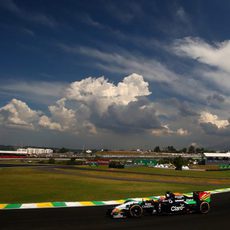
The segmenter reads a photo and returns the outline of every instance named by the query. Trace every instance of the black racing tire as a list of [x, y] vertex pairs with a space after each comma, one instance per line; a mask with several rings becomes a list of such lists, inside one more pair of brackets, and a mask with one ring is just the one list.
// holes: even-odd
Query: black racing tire
[[143, 210], [141, 206], [139, 205], [134, 205], [132, 206], [131, 206], [129, 211], [132, 218], [133, 217], [138, 218], [142, 216], [143, 212]]
[[207, 202], [201, 202], [199, 208], [200, 213], [205, 214], [209, 212], [210, 208], [210, 204]]

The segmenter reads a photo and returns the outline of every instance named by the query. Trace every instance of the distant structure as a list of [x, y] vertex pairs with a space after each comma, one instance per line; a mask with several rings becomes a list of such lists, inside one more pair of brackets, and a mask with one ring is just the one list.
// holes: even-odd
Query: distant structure
[[228, 153], [203, 153], [204, 158], [205, 162], [205, 164], [228, 164], [226, 165], [230, 164], [230, 152], [226, 152]]
[[91, 154], [92, 152], [92, 150], [86, 150], [87, 155], [88, 154]]
[[16, 152], [22, 152], [22, 153], [26, 152], [28, 156], [29, 155], [35, 155], [48, 154], [52, 154], [53, 152], [53, 150], [51, 149], [35, 148], [20, 148], [16, 150], [18, 151]]
[[52, 149], [34, 148], [20, 148], [15, 151], [10, 151], [0, 150], [0, 158], [19, 158], [29, 156], [33, 156], [48, 155], [53, 154], [53, 150]]
[[27, 152], [25, 151], [10, 151], [0, 150], [0, 158], [23, 158], [27, 156]]

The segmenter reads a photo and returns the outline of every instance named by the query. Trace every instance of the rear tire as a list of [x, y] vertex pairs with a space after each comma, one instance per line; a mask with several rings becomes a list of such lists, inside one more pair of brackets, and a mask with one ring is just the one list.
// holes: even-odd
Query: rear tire
[[200, 204], [199, 211], [200, 209], [200, 213], [205, 214], [209, 212], [210, 208], [210, 206], [208, 202], [201, 202]]
[[133, 217], [138, 218], [142, 216], [143, 212], [143, 210], [141, 206], [139, 205], [133, 205], [130, 209], [130, 215]]

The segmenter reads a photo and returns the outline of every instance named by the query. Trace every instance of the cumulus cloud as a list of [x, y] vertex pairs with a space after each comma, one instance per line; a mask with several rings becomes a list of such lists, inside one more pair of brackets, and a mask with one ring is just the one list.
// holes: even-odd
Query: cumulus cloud
[[151, 95], [151, 93], [148, 88], [148, 83], [144, 81], [143, 76], [136, 74], [131, 74], [123, 79], [123, 81], [115, 85], [103, 77], [95, 78], [90, 77], [79, 81], [73, 82], [67, 90], [66, 93], [66, 99], [73, 100], [84, 103], [89, 106], [92, 106], [100, 113], [106, 112], [109, 106], [114, 104], [117, 105], [127, 105], [131, 102], [138, 100], [138, 97]]
[[180, 128], [176, 130], [174, 130], [170, 129], [168, 125], [164, 125], [162, 128], [158, 129], [155, 129], [151, 131], [152, 135], [157, 136], [163, 136], [172, 135], [185, 136], [189, 135], [189, 132], [186, 130], [182, 128]]
[[176, 133], [181, 136], [186, 136], [190, 133], [188, 131], [182, 128], [180, 128], [176, 130]]
[[54, 121], [58, 121], [60, 125], [61, 123], [62, 130], [68, 130], [74, 127], [76, 124], [77, 123], [76, 114], [74, 110], [66, 108], [65, 105], [65, 99], [59, 99], [61, 100], [57, 101], [55, 105], [49, 106], [49, 110]]
[[76, 134], [80, 132], [83, 132], [92, 134], [96, 134], [97, 130], [94, 124], [91, 123], [87, 114], [90, 111], [85, 111], [85, 110], [84, 106], [72, 106], [72, 108], [69, 108], [66, 104], [67, 99], [65, 98], [61, 98], [63, 99], [58, 100], [55, 105], [52, 105], [48, 107], [51, 115], [51, 118], [47, 117], [40, 120], [40, 125], [47, 128], [59, 131], [67, 132], [71, 132]]
[[34, 125], [38, 120], [41, 112], [30, 109], [28, 105], [26, 103], [16, 99], [12, 99], [8, 104], [1, 108], [0, 109], [0, 123], [3, 125], [14, 127], [18, 127], [22, 128], [33, 129], [36, 127]]
[[228, 120], [222, 120], [216, 115], [212, 114], [208, 112], [203, 111], [200, 116], [199, 121], [201, 124], [211, 124], [215, 126], [219, 129], [223, 129], [227, 128], [230, 124]]
[[68, 108], [66, 105], [66, 100], [67, 99], [63, 98], [59, 100], [53, 105], [50, 105], [48, 108], [50, 113], [50, 117], [49, 117], [45, 115], [40, 118], [39, 123], [40, 126], [49, 129], [64, 132], [76, 133], [76, 134], [86, 128], [87, 128], [88, 132], [91, 133], [96, 133], [96, 128], [87, 120], [87, 116], [79, 116], [83, 114], [80, 113], [81, 107], [81, 105], [79, 109], [78, 107]]
[[116, 84], [110, 82], [103, 77], [95, 78], [90, 77], [82, 80], [71, 83], [66, 89], [64, 96], [53, 104], [48, 106], [49, 113], [46, 114], [32, 110], [25, 102], [14, 99], [7, 105], [1, 108], [0, 113], [0, 121], [6, 125], [18, 125], [26, 127], [41, 129], [47, 129], [60, 132], [83, 133], [97, 134], [99, 130], [114, 132], [143, 132], [157, 128], [161, 128], [161, 123], [156, 114], [154, 103], [150, 102], [146, 97], [150, 94], [148, 82], [144, 81], [143, 76], [136, 74], [131, 74]]
[[60, 124], [56, 122], [52, 122], [50, 118], [44, 115], [40, 117], [39, 124], [41, 127], [47, 128], [51, 130], [57, 130], [62, 131], [62, 128]]
[[91, 130], [94, 134], [97, 128], [104, 130], [109, 130], [113, 132], [132, 132], [139, 131], [143, 132], [150, 129], [162, 127], [158, 118], [157, 118], [153, 103], [144, 98], [151, 94], [148, 83], [144, 80], [142, 76], [135, 73], [125, 77], [122, 81], [115, 85], [103, 77], [95, 78], [90, 77], [79, 81], [73, 82], [66, 91], [66, 100], [75, 102], [75, 109], [79, 119], [83, 122], [83, 116], [85, 121], [89, 122], [90, 126], [93, 127]]
[[65, 90], [64, 96], [53, 104], [48, 106], [48, 112], [44, 113], [32, 110], [25, 102], [14, 99], [8, 104], [0, 109], [0, 123], [9, 126], [14, 126], [31, 128], [39, 130], [45, 129], [57, 132], [77, 134], [88, 134], [117, 133], [122, 134], [127, 133], [131, 134], [142, 133], [151, 134], [157, 136], [171, 136], [169, 135], [185, 136], [190, 133], [185, 129], [181, 128], [175, 130], [169, 129], [169, 125], [162, 125], [161, 117], [156, 104], [150, 101], [148, 97], [151, 93], [149, 89], [149, 84], [145, 81], [141, 75], [135, 74], [131, 74], [116, 84], [113, 83], [104, 77], [95, 78], [91, 77], [76, 81], [67, 86]]

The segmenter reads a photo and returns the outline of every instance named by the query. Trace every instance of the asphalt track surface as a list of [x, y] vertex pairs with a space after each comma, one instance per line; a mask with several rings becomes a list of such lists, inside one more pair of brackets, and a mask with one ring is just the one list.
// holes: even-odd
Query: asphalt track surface
[[230, 193], [224, 193], [222, 194], [217, 194], [212, 196], [211, 211], [207, 214], [170, 215], [164, 216], [146, 216], [136, 219], [132, 218], [124, 219], [112, 219], [104, 215], [108, 207], [109, 206], [93, 207], [68, 208], [19, 210], [0, 210], [0, 230], [24, 230], [28, 229], [35, 230], [74, 230], [98, 229], [102, 230], [117, 229], [154, 229], [165, 230], [184, 229], [188, 230], [225, 229], [230, 229]]

